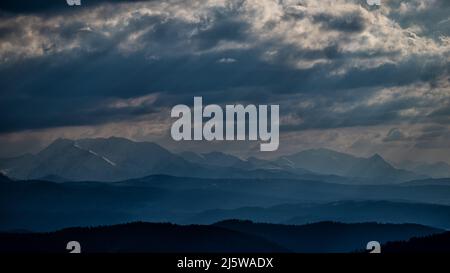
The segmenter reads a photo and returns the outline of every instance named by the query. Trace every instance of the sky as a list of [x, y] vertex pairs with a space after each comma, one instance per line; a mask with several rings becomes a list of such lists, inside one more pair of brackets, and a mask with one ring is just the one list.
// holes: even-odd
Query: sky
[[[274, 157], [320, 146], [365, 157], [377, 153], [392, 161], [410, 160], [427, 162], [450, 161], [450, 2], [445, 0], [382, 1], [381, 7], [368, 6], [364, 0], [244, 0], [94, 1], [82, 0], [82, 6], [70, 7], [62, 0], [45, 0], [34, 3], [7, 0], [0, 3], [0, 158], [37, 152], [57, 138], [76, 138], [118, 136], [140, 141], [154, 141], [173, 151], [193, 150], [199, 152], [218, 150], [242, 156]], [[205, 104], [280, 104], [280, 146], [277, 152], [261, 153], [256, 142], [174, 142], [170, 136], [170, 109], [178, 103], [193, 105], [193, 96], [202, 96]]]

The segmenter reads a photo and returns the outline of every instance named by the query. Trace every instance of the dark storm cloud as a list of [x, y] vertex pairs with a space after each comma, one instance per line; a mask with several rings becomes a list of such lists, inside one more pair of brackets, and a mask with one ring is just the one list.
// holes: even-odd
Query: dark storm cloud
[[248, 28], [247, 24], [244, 22], [231, 19], [223, 18], [224, 19], [218, 18], [219, 21], [214, 23], [212, 27], [206, 30], [201, 32], [197, 35], [194, 36], [194, 38], [198, 43], [199, 49], [206, 49], [211, 48], [218, 45], [219, 41], [242, 41], [246, 39], [246, 31]]
[[229, 10], [217, 9], [213, 9], [207, 18], [203, 18], [196, 22], [187, 22], [178, 18], [170, 18], [159, 15], [148, 15], [138, 16], [130, 20], [125, 28], [120, 31], [125, 35], [137, 31], [145, 30], [139, 37], [136, 42], [144, 46], [146, 51], [161, 55], [191, 54], [194, 52], [208, 50], [218, 46], [220, 42], [244, 42], [251, 39], [248, 22], [240, 19], [236, 14], [239, 6]]
[[412, 56], [412, 57], [396, 64], [385, 64], [372, 69], [354, 69], [349, 72], [334, 85], [338, 88], [349, 88], [377, 86], [399, 86], [421, 81], [427, 82], [435, 80], [446, 74], [450, 67], [449, 63], [443, 62], [437, 59], [431, 60], [429, 58], [418, 56]]
[[443, 35], [450, 35], [450, 22], [449, 18], [450, 10], [450, 2], [446, 0], [436, 0], [432, 1], [426, 0], [413, 0], [409, 1], [390, 1], [386, 3], [391, 9], [391, 13], [393, 17], [397, 18], [397, 22], [405, 28], [418, 26], [422, 28], [421, 36], [423, 35], [437, 39]]
[[8, 25], [6, 26], [1, 26], [0, 29], [0, 39], [11, 39], [15, 37], [16, 36], [22, 36], [23, 34], [23, 30], [12, 25]]
[[[192, 104], [192, 96], [200, 94], [206, 97], [211, 93], [211, 104], [234, 99], [242, 100], [244, 93], [249, 101], [261, 95], [260, 91], [275, 85], [277, 79], [282, 78], [284, 70], [265, 66], [253, 54], [233, 54], [228, 51], [227, 56], [233, 56], [239, 59], [239, 70], [233, 65], [221, 65], [216, 62], [223, 54], [215, 54], [197, 58], [185, 57], [148, 61], [140, 55], [121, 57], [114, 54], [90, 54], [82, 56], [62, 56], [26, 61], [20, 66], [14, 66], [1, 71], [0, 84], [4, 87], [0, 101], [1, 131], [10, 131], [19, 129], [59, 126], [66, 120], [68, 124], [96, 124], [104, 121], [108, 116], [100, 116], [84, 110], [110, 97], [126, 99], [145, 95], [154, 92], [164, 91], [172, 99], [165, 102], [163, 98], [158, 102], [160, 107], [171, 106], [182, 101], [183, 95], [188, 103]], [[252, 87], [255, 91], [259, 85], [262, 89], [251, 93], [244, 86]], [[115, 120], [123, 115], [115, 115], [111, 112], [110, 119]], [[226, 92], [243, 87], [244, 92]], [[139, 115], [140, 111], [128, 114]], [[35, 120], [40, 115], [42, 120]], [[252, 67], [259, 63], [256, 68]]]
[[428, 117], [438, 123], [445, 124], [450, 124], [450, 105], [447, 105], [432, 112]]
[[313, 17], [315, 23], [321, 24], [324, 28], [351, 33], [352, 32], [360, 32], [364, 30], [366, 25], [365, 19], [360, 12], [354, 12], [350, 13], [346, 13], [338, 15], [338, 16], [330, 14], [324, 13], [318, 14]]
[[[161, 99], [157, 101], [158, 107], [170, 107], [178, 103], [192, 104], [192, 96], [202, 95], [211, 103], [220, 103], [238, 101], [276, 103], [281, 95], [304, 93], [312, 96], [317, 95], [330, 96], [330, 101], [357, 102], [372, 94], [372, 91], [359, 89], [363, 87], [384, 86], [394, 86], [413, 82], [427, 76], [427, 72], [409, 64], [383, 66], [363, 71], [350, 71], [344, 75], [331, 77], [326, 74], [327, 66], [318, 66], [305, 70], [294, 69], [288, 66], [275, 63], [268, 64], [259, 59], [259, 50], [232, 51], [196, 56], [179, 56], [157, 60], [148, 60], [140, 54], [122, 56], [111, 50], [98, 53], [87, 54], [82, 52], [68, 55], [55, 55], [51, 57], [28, 60], [1, 70], [0, 84], [4, 87], [0, 101], [1, 131], [5, 132], [20, 129], [49, 127], [67, 125], [77, 125], [96, 124], [140, 115], [143, 112], [114, 113], [115, 109], [110, 109], [109, 115], [99, 115], [83, 110], [112, 97], [125, 99], [142, 96], [151, 93], [162, 92]], [[338, 127], [381, 124], [399, 118], [398, 111], [419, 103], [413, 99], [371, 107], [362, 106], [341, 114], [329, 113], [327, 104], [319, 104], [313, 109], [297, 112], [298, 116], [304, 117], [305, 122], [294, 129], [319, 128], [334, 128]], [[217, 60], [225, 56], [239, 60], [238, 64], [218, 65]], [[287, 111], [296, 111], [285, 106]], [[288, 130], [295, 127], [282, 127]], [[43, 119], [37, 120], [40, 115]]]
[[383, 124], [388, 124], [399, 119], [399, 113], [397, 108], [390, 106], [383, 105], [379, 106], [358, 106], [343, 112], [332, 111], [334, 104], [333, 100], [329, 100], [311, 109], [306, 109], [295, 113], [297, 117], [301, 118], [301, 122], [296, 124], [282, 125], [280, 130], [290, 131], [294, 131], [312, 129], [324, 129], [359, 126], [371, 126]]
[[416, 148], [425, 149], [437, 149], [450, 148], [450, 142], [448, 141], [450, 138], [450, 131], [447, 127], [435, 125], [431, 126], [427, 126], [423, 128], [418, 136], [414, 139]]
[[83, 98], [56, 98], [52, 99], [48, 98], [43, 99], [34, 97], [32, 100], [28, 99], [20, 99], [2, 100], [0, 103], [2, 110], [2, 115], [0, 119], [1, 125], [0, 132], [19, 131], [29, 129], [35, 129], [65, 126], [92, 125], [101, 124], [113, 121], [132, 120], [140, 116], [154, 113], [159, 109], [152, 105], [146, 104], [135, 107], [122, 107], [118, 108], [111, 106], [105, 104], [105, 99], [92, 97], [87, 100]]
[[[84, 17], [75, 16], [59, 21], [38, 17], [41, 21], [28, 23], [12, 21], [0, 26], [0, 39], [18, 46], [14, 50], [2, 52], [2, 56], [6, 61], [0, 65], [0, 100], [1, 132], [73, 125], [88, 125], [131, 119], [180, 103], [191, 104], [193, 96], [202, 95], [208, 103], [245, 102], [282, 103], [282, 115], [294, 114], [302, 119], [302, 123], [283, 125], [282, 130], [297, 130], [387, 124], [399, 121], [412, 121], [414, 117], [403, 117], [399, 111], [423, 105], [420, 98], [406, 98], [367, 106], [363, 103], [380, 89], [436, 81], [449, 73], [449, 62], [437, 53], [421, 54], [420, 48], [404, 57], [405, 48], [380, 44], [375, 48], [363, 49], [369, 42], [353, 47], [345, 46], [369, 27], [363, 10], [337, 12], [303, 13], [302, 17], [286, 16], [288, 22], [272, 20], [264, 24], [260, 33], [253, 27], [260, 21], [260, 14], [253, 17], [244, 13], [244, 1], [239, 1], [232, 8], [210, 7], [201, 16], [191, 19], [168, 15], [164, 12], [140, 13], [134, 10], [131, 16], [114, 16], [118, 12], [113, 6], [96, 10], [94, 16]], [[150, 94], [157, 94], [156, 101], [150, 105], [137, 105], [124, 108], [107, 107], [106, 102], [116, 99], [123, 100], [141, 97]], [[279, 30], [285, 23], [294, 24], [302, 18], [311, 18], [306, 27], [317, 27], [320, 33], [287, 39], [296, 34], [295, 28], [285, 27], [284, 32]], [[304, 95], [317, 100], [314, 106], [303, 110], [286, 103], [288, 96]], [[349, 106], [345, 111], [330, 111], [336, 102]], [[301, 62], [313, 62], [321, 59], [317, 64], [302, 66]], [[100, 22], [111, 20], [113, 27]], [[186, 1], [177, 4], [187, 6], [192, 2]], [[100, 18], [92, 23], [88, 18]], [[321, 39], [332, 32], [329, 39]], [[236, 60], [225, 63], [218, 60]], [[364, 62], [375, 62], [369, 66]]]
[[[293, 98], [294, 102], [301, 101], [302, 97], [314, 102], [305, 107], [299, 107], [296, 103], [292, 104], [286, 103], [282, 109], [283, 114], [294, 116], [296, 122], [289, 122], [281, 126], [281, 129], [285, 131], [292, 131], [314, 129], [324, 129], [363, 126], [373, 126], [402, 124], [438, 124], [449, 125], [450, 122], [448, 109], [444, 107], [436, 112], [431, 109], [436, 109], [436, 104], [443, 104], [447, 99], [442, 99], [437, 91], [429, 87], [420, 91], [421, 95], [408, 95], [408, 92], [413, 92], [424, 87], [419, 84], [408, 87], [386, 86], [382, 89], [389, 93], [393, 93], [392, 98], [384, 98], [377, 87], [368, 88], [364, 87], [353, 89], [347, 89], [331, 92], [323, 92], [306, 93], [300, 98]], [[436, 99], [429, 98], [433, 93]], [[393, 140], [389, 136], [384, 140]], [[430, 115], [422, 114], [433, 111]]]

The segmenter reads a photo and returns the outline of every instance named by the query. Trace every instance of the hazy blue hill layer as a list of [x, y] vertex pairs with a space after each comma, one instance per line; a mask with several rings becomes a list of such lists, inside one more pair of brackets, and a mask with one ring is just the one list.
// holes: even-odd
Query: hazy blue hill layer
[[[157, 221], [176, 221], [190, 216], [195, 212], [202, 211], [208, 208], [231, 208], [250, 205], [276, 204], [286, 202], [286, 199], [243, 192], [229, 192], [219, 189], [199, 188], [171, 189], [152, 186], [151, 183], [138, 185], [123, 183], [80, 182], [58, 183], [37, 180], [23, 181], [14, 181], [4, 178], [4, 182], [0, 182], [0, 213], [2, 217], [0, 224], [0, 229], [4, 230], [21, 228], [31, 230], [52, 230], [64, 227], [109, 224], [138, 220]], [[160, 180], [158, 176], [153, 179]]]
[[209, 226], [196, 225], [184, 226], [170, 224], [134, 223], [120, 225], [91, 228], [72, 228], [50, 233], [0, 233], [0, 252], [66, 252], [65, 247], [68, 241], [77, 240], [82, 245], [82, 252], [89, 253], [102, 252], [152, 252], [165, 253], [174, 252], [178, 253], [187, 252], [209, 252], [236, 253], [255, 252], [259, 253], [270, 252], [347, 252], [363, 249], [369, 240], [378, 240], [382, 242], [408, 239], [414, 236], [424, 236], [443, 231], [437, 229], [416, 225], [384, 225], [371, 223], [361, 224], [343, 224], [328, 222], [318, 223], [313, 225], [299, 226], [271, 225], [237, 221], [226, 221]]
[[415, 180], [403, 183], [402, 184], [402, 185], [407, 186], [424, 186], [428, 185], [445, 186], [450, 186], [450, 178], [442, 178], [438, 179], [431, 179]]
[[347, 223], [368, 222], [391, 223], [418, 223], [429, 226], [437, 227], [445, 229], [450, 229], [450, 206], [428, 204], [406, 203], [383, 201], [342, 201], [322, 204], [286, 204], [263, 208], [261, 207], [246, 207], [226, 210], [216, 209], [209, 210], [199, 213], [192, 217], [187, 219], [186, 223], [210, 224], [227, 219], [232, 219], [251, 220], [257, 222], [294, 224], [298, 225], [323, 221], [335, 221]]
[[130, 185], [149, 186], [172, 190], [200, 189], [205, 190], [222, 190], [228, 192], [237, 192], [255, 195], [263, 195], [275, 198], [293, 201], [316, 202], [323, 202], [341, 200], [398, 200], [429, 203], [450, 205], [450, 187], [444, 184], [432, 183], [429, 181], [416, 186], [392, 185], [352, 185], [329, 183], [316, 180], [290, 179], [211, 179], [187, 178], [164, 176], [152, 176], [148, 177], [120, 182], [121, 185]]
[[[109, 224], [141, 220], [154, 222], [167, 221], [179, 223], [210, 223], [218, 220], [234, 218], [293, 223], [302, 223], [325, 220], [335, 220], [352, 222], [365, 221], [397, 222], [401, 221], [424, 224], [440, 227], [448, 227], [447, 207], [450, 203], [450, 187], [433, 185], [417, 186], [390, 186], [386, 185], [374, 186], [356, 186], [325, 183], [317, 181], [257, 179], [215, 179], [181, 178], [166, 176], [153, 176], [145, 178], [114, 183], [92, 182], [73, 182], [59, 183], [35, 180], [25, 181], [12, 181], [2, 176], [0, 180], [0, 211], [2, 218], [0, 230], [20, 229], [35, 230], [53, 230], [64, 227]], [[341, 200], [403, 200], [411, 203], [408, 204], [366, 202], [319, 204], [334, 202]], [[298, 205], [274, 206], [289, 203], [301, 203], [307, 205]], [[259, 207], [247, 212], [242, 207]], [[437, 205], [412, 204], [417, 203], [433, 203]]]

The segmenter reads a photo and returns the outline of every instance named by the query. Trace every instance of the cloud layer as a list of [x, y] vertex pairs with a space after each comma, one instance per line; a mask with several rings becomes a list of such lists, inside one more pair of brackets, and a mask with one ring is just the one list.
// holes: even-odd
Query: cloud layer
[[[430, 144], [448, 147], [448, 131], [450, 120], [450, 4], [444, 0], [383, 1], [381, 8], [373, 8], [358, 0], [295, 0], [173, 1], [102, 1], [76, 8], [51, 4], [35, 7], [6, 1], [1, 7], [0, 34], [0, 84], [2, 88], [0, 98], [1, 131], [5, 140], [21, 132], [80, 127], [103, 128], [109, 124], [120, 124], [124, 129], [152, 117], [155, 128], [168, 127], [170, 122], [165, 116], [169, 108], [178, 103], [192, 104], [193, 95], [203, 95], [205, 103], [280, 103], [282, 119], [282, 132], [287, 140], [286, 147], [301, 145], [301, 141], [292, 137], [320, 131], [325, 134], [345, 130], [368, 135], [377, 127], [381, 137], [371, 139], [372, 152], [395, 144], [397, 148], [431, 149]], [[346, 144], [329, 139], [327, 144], [354, 149], [360, 137], [347, 135]], [[441, 128], [430, 137], [424, 130], [432, 126]]]

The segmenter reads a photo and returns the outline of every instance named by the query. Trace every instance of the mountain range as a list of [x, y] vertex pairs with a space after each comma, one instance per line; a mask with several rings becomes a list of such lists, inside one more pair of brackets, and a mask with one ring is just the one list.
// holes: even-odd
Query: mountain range
[[135, 142], [121, 138], [110, 138], [106, 139], [84, 139], [78, 140], [58, 139], [40, 152], [35, 155], [28, 155], [3, 161], [1, 165], [4, 173], [11, 177], [22, 179], [44, 178], [49, 176], [58, 177], [64, 180], [75, 181], [89, 180], [94, 181], [111, 181], [143, 176], [156, 173], [170, 173], [176, 175], [182, 175], [193, 169], [192, 164], [171, 153], [157, 144], [146, 142]]
[[55, 181], [115, 181], [146, 176], [154, 174], [164, 174], [178, 176], [207, 177], [213, 178], [218, 177], [241, 178], [250, 177], [294, 177], [293, 174], [270, 170], [246, 170], [237, 168], [203, 165], [191, 162], [176, 154], [170, 152], [157, 144], [149, 142], [135, 142], [127, 139], [111, 137], [106, 139], [82, 139], [78, 140], [58, 139], [35, 155], [28, 154], [23, 156], [0, 160], [0, 168], [2, 172], [10, 177], [18, 179], [43, 179]]
[[[66, 241], [75, 237], [83, 241], [83, 248], [88, 252], [354, 252], [363, 251], [367, 241], [374, 240], [384, 243], [431, 235], [450, 229], [450, 178], [436, 179], [392, 166], [379, 155], [364, 158], [325, 149], [311, 149], [269, 160], [252, 157], [245, 159], [219, 152], [203, 153], [186, 152], [175, 154], [154, 143], [136, 142], [121, 138], [76, 139], [58, 139], [38, 153], [0, 160], [0, 228], [1, 252], [21, 252], [25, 249], [32, 252], [59, 252]], [[154, 222], [148, 223], [117, 224], [137, 221]]]
[[367, 158], [363, 158], [326, 149], [317, 149], [307, 150], [294, 154], [280, 157], [273, 160], [265, 160], [252, 157], [244, 160], [232, 155], [216, 152], [200, 154], [193, 152], [186, 152], [175, 154], [157, 144], [149, 142], [136, 142], [122, 138], [110, 137], [112, 138], [81, 139], [77, 140], [58, 139], [37, 154], [28, 154], [13, 158], [0, 159], [0, 171], [11, 178], [20, 179], [43, 179], [53, 181], [118, 181], [158, 174], [185, 177], [216, 178], [274, 178], [307, 179], [347, 184], [392, 184], [421, 179], [430, 177], [394, 167], [377, 154]]
[[276, 161], [279, 165], [305, 169], [315, 173], [322, 174], [336, 175], [344, 177], [355, 178], [362, 178], [377, 184], [387, 184], [418, 179], [425, 176], [418, 175], [412, 172], [395, 168], [386, 161], [378, 154], [376, 154], [368, 158], [363, 158], [331, 150], [322, 148], [320, 149], [313, 149], [307, 150], [294, 154], [280, 157]]

